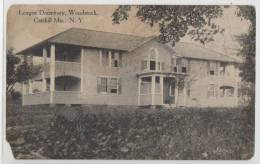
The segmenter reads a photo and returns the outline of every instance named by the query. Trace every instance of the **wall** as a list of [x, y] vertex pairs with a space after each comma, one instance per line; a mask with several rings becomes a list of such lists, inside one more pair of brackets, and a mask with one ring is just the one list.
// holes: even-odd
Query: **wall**
[[[190, 59], [190, 64], [189, 75], [186, 80], [190, 82], [190, 96], [187, 96], [186, 99], [182, 96], [179, 97], [179, 100], [178, 105], [183, 106], [209, 107], [215, 107], [213, 106], [222, 107], [230, 107], [237, 106], [238, 104], [237, 90], [238, 84], [241, 80], [238, 74], [239, 74], [238, 69], [234, 67], [234, 65], [233, 64], [229, 64], [226, 68], [226, 69], [228, 73], [225, 75], [220, 75], [219, 71], [217, 74], [213, 76], [208, 74], [208, 61], [202, 60], [198, 60]], [[219, 87], [223, 86], [224, 85], [233, 86], [235, 89], [234, 96], [232, 97], [220, 97], [220, 91]], [[217, 93], [218, 94], [214, 97], [208, 97], [208, 87], [211, 83], [212, 84], [216, 85]], [[217, 64], [220, 65], [219, 61]], [[183, 93], [179, 93], [182, 94], [183, 96]]]
[[[137, 75], [141, 73], [142, 72], [141, 65], [142, 60], [149, 56], [150, 52], [150, 48], [156, 48], [158, 51], [158, 60], [164, 62], [165, 64], [165, 71], [170, 71], [170, 60], [172, 55], [168, 50], [164, 48], [164, 45], [160, 44], [157, 41], [153, 40], [148, 42], [136, 49], [127, 54], [126, 55], [125, 60], [126, 58], [124, 65], [126, 66], [121, 70], [120, 71], [120, 75], [122, 78], [122, 82], [123, 86], [122, 91], [122, 95], [129, 98], [133, 104], [137, 105], [138, 101], [138, 79]], [[148, 104], [148, 100], [150, 100], [149, 96], [141, 96], [140, 98], [145, 102], [141, 102], [141, 105], [146, 105]], [[159, 104], [161, 103], [161, 99], [157, 96], [155, 97], [155, 101], [158, 105]], [[150, 106], [151, 105], [151, 101], [149, 101]]]

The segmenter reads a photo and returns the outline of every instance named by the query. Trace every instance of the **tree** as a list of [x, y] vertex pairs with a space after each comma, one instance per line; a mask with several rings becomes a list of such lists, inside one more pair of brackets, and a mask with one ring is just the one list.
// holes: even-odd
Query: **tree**
[[244, 81], [249, 82], [254, 84], [255, 82], [255, 46], [256, 42], [255, 37], [256, 32], [255, 31], [256, 26], [255, 15], [255, 11], [254, 7], [250, 6], [239, 6], [237, 15], [239, 16], [243, 19], [248, 20], [250, 23], [248, 33], [238, 36], [238, 39], [242, 48], [238, 54], [238, 55], [243, 57], [244, 61], [243, 65], [240, 67], [241, 71], [241, 74], [240, 74]]
[[[223, 8], [225, 7], [219, 6], [170, 6], [166, 5], [162, 6], [158, 5], [142, 5], [140, 6], [136, 6], [138, 9], [136, 15], [142, 22], [150, 24], [153, 27], [155, 23], [159, 24], [160, 33], [159, 37], [159, 41], [163, 43], [170, 43], [174, 46], [180, 39], [186, 35], [190, 35], [193, 40], [198, 41], [203, 44], [207, 42], [214, 41], [213, 36], [218, 33], [223, 33], [225, 30], [218, 25], [214, 23], [213, 19], [217, 18], [223, 15]], [[129, 15], [128, 13], [131, 9], [131, 6], [119, 6], [112, 15], [112, 19], [113, 23], [118, 24], [123, 20], [127, 20]]]
[[20, 61], [20, 58], [14, 55], [13, 49], [12, 48], [7, 50], [7, 74], [6, 79], [7, 77], [6, 82], [6, 90], [9, 95], [13, 90], [14, 85], [16, 82], [16, 69], [17, 65]]
[[[248, 33], [238, 36], [238, 39], [241, 46], [242, 47], [238, 55], [243, 57], [243, 63], [240, 67], [241, 72], [240, 75], [245, 83], [244, 84], [242, 89], [246, 90], [246, 95], [250, 97], [248, 104], [253, 107], [255, 103], [254, 104], [255, 98], [255, 53], [256, 39], [255, 41], [256, 31], [255, 8], [251, 6], [239, 6], [238, 9], [237, 15], [241, 17], [241, 19], [244, 19], [250, 22]], [[249, 85], [250, 87], [247, 86]]]
[[7, 95], [11, 95], [13, 93], [14, 89], [13, 90], [14, 85], [18, 82], [19, 83], [26, 81], [36, 76], [40, 71], [41, 67], [39, 66], [35, 66], [31, 64], [29, 64], [25, 61], [21, 62], [20, 58], [18, 57], [14, 54], [14, 50], [12, 48], [8, 50], [7, 51], [7, 72], [6, 89]]

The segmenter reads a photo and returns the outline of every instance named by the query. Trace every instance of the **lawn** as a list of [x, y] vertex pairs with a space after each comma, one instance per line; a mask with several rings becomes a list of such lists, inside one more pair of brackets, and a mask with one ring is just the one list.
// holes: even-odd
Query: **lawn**
[[57, 106], [52, 107], [46, 106], [32, 106], [23, 107], [10, 105], [7, 109], [7, 139], [11, 145], [14, 156], [18, 159], [121, 159], [226, 159], [250, 159], [254, 153], [254, 116], [249, 109], [237, 108], [188, 108], [168, 109], [160, 108], [156, 109], [132, 107], [92, 106], [73, 107]]

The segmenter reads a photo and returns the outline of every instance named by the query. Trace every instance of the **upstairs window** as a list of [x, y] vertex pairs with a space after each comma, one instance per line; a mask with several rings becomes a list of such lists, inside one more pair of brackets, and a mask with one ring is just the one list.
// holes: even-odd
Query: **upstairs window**
[[217, 71], [216, 72], [217, 64], [216, 62], [209, 62], [209, 75], [213, 75], [212, 76], [216, 75]]
[[118, 52], [112, 52], [111, 55], [111, 66], [114, 67], [119, 67], [120, 55]]
[[158, 60], [158, 53], [156, 49], [152, 48], [151, 47], [149, 55], [146, 57], [145, 58], [141, 63], [141, 69], [144, 70], [159, 71], [163, 71], [164, 69], [164, 63], [159, 61]]
[[188, 73], [188, 61], [187, 59], [172, 57], [171, 61], [172, 69], [173, 72]]
[[226, 69], [226, 63], [221, 62], [219, 68], [220, 75], [225, 75]]
[[178, 71], [177, 68], [177, 62], [175, 57], [172, 57], [171, 60], [172, 70], [173, 72], [177, 72]]
[[122, 54], [121, 54], [118, 52], [105, 50], [101, 50], [99, 56], [99, 61], [100, 65], [104, 66], [108, 66], [111, 65], [111, 67], [120, 67], [122, 58]]
[[156, 63], [157, 55], [155, 51], [155, 49], [151, 49], [150, 54], [150, 70], [156, 70]]
[[183, 73], [187, 73], [188, 61], [187, 59], [181, 59], [181, 72]]

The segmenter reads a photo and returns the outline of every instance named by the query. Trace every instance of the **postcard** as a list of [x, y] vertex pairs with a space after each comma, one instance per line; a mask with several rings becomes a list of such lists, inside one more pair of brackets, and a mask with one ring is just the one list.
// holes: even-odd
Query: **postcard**
[[254, 6], [186, 5], [47, 5], [12, 5], [7, 12], [6, 51], [6, 139], [10, 145], [14, 158], [18, 160], [25, 159], [68, 159], [139, 160], [248, 160], [254, 156], [255, 112], [255, 45], [256, 19]]

